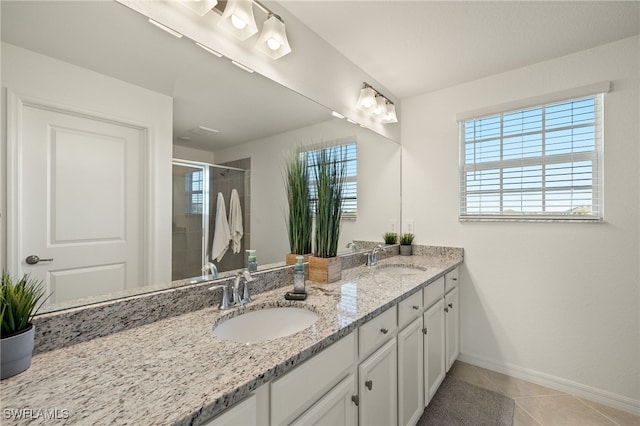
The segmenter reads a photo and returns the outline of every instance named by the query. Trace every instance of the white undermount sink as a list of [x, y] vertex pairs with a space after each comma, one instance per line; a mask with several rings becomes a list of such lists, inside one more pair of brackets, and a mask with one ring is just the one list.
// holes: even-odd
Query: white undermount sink
[[222, 321], [213, 328], [214, 335], [223, 339], [244, 343], [253, 343], [288, 336], [311, 326], [317, 321], [319, 315], [307, 309], [294, 307], [273, 307], [250, 311]]

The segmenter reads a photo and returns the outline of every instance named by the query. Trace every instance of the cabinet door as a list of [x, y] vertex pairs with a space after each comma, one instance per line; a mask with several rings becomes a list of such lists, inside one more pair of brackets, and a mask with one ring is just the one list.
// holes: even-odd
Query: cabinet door
[[359, 365], [359, 394], [360, 398], [359, 415], [359, 424], [370, 426], [375, 425], [388, 426], [397, 424], [397, 349], [396, 338], [389, 341]]
[[426, 407], [445, 377], [445, 329], [444, 300], [441, 299], [425, 312], [423, 318], [426, 334], [423, 340], [424, 344], [424, 368], [425, 378], [424, 383], [425, 387], [424, 394]]
[[398, 346], [398, 425], [413, 425], [417, 423], [424, 410], [423, 338], [423, 319], [419, 317], [402, 330], [397, 336]]
[[460, 351], [459, 346], [459, 292], [458, 288], [454, 288], [445, 295], [445, 307], [446, 339], [446, 371], [448, 371], [458, 357]]
[[351, 398], [357, 394], [356, 380], [353, 373], [337, 385], [301, 416], [291, 424], [298, 426], [314, 425], [341, 426], [352, 426], [357, 424], [357, 407]]
[[203, 424], [205, 426], [236, 426], [267, 425], [269, 422], [269, 410], [268, 406], [269, 394], [269, 389], [268, 385], [263, 385], [257, 389], [247, 398], [227, 409], [219, 415]]

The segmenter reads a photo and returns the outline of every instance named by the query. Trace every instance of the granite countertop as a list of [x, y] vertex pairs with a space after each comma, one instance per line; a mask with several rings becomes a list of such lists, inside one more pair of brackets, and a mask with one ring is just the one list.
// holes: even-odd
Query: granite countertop
[[[377, 267], [360, 266], [343, 271], [341, 281], [329, 284], [307, 283], [308, 299], [303, 302], [285, 300], [283, 294], [291, 288], [286, 287], [251, 296], [254, 301], [244, 307], [223, 311], [211, 307], [34, 356], [31, 367], [23, 373], [0, 382], [2, 419], [15, 421], [8, 410], [26, 410], [26, 418], [14, 424], [170, 424], [187, 425], [203, 421], [243, 398], [256, 388], [282, 374], [349, 333], [359, 326], [462, 263], [462, 256], [397, 256], [380, 261]], [[212, 325], [225, 317], [270, 306], [303, 306], [318, 313], [319, 320], [309, 328], [290, 336], [252, 344], [239, 343], [220, 339], [212, 334]], [[416, 274], [398, 275], [384, 265], [410, 264], [422, 268]]]

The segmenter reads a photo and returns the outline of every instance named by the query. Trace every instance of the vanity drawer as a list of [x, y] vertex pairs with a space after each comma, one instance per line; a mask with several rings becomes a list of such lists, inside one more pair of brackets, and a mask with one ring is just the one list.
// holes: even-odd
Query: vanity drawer
[[422, 292], [417, 292], [408, 298], [402, 301], [398, 305], [398, 322], [400, 328], [407, 324], [412, 320], [417, 317], [422, 313]]
[[441, 277], [435, 281], [431, 283], [423, 289], [423, 307], [428, 308], [439, 299], [443, 297], [444, 293], [445, 285], [445, 277]]
[[359, 328], [359, 353], [360, 359], [364, 359], [368, 355], [391, 337], [397, 328], [397, 310], [395, 305], [368, 322]]
[[446, 276], [445, 277], [445, 292], [449, 292], [452, 289], [458, 286], [459, 278], [459, 272], [458, 268], [457, 268], [444, 275]]

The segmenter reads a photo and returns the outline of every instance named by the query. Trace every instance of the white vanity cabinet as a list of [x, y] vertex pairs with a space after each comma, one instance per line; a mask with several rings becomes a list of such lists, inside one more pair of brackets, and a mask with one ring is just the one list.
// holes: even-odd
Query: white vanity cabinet
[[388, 425], [397, 423], [397, 345], [396, 341], [397, 319], [397, 307], [393, 306], [363, 325], [359, 327], [359, 348], [360, 362], [358, 371], [359, 425]]
[[445, 305], [444, 309], [445, 313], [446, 335], [446, 371], [450, 371], [449, 370], [457, 358], [460, 352], [459, 341], [459, 322], [460, 320], [458, 278], [458, 268], [445, 275]]
[[[339, 409], [339, 403], [331, 402], [345, 389], [336, 390], [344, 378], [353, 373], [356, 360], [356, 354], [357, 332], [352, 332], [279, 378], [271, 382], [270, 386], [271, 406], [271, 425], [277, 425], [290, 424], [295, 421], [303, 425], [299, 417], [303, 420], [307, 416], [318, 421], [326, 416], [331, 419], [337, 414], [329, 412]], [[346, 418], [354, 418], [357, 412], [357, 406], [350, 400], [345, 405], [354, 412], [345, 414]], [[352, 395], [356, 395], [355, 386], [353, 391]]]
[[445, 324], [444, 301], [441, 297], [431, 306], [426, 310], [423, 316], [424, 330], [425, 333], [423, 342], [424, 344], [424, 406], [428, 405], [440, 385], [444, 379], [446, 366], [445, 357]]
[[317, 402], [302, 415], [295, 420], [291, 425], [300, 426], [322, 425], [343, 426], [352, 426], [357, 424], [357, 407], [353, 400], [354, 396], [358, 393], [356, 378], [354, 374], [350, 374]]
[[359, 425], [374, 425], [386, 426], [396, 424], [397, 420], [397, 348], [396, 339], [392, 338], [363, 362], [359, 366], [358, 370], [359, 380]]
[[205, 426], [228, 426], [265, 425], [269, 425], [269, 385], [265, 384], [260, 387], [250, 394], [247, 398], [227, 409], [217, 416], [202, 424]]
[[414, 425], [420, 418], [424, 410], [424, 405], [423, 340], [423, 319], [420, 311], [417, 317], [412, 322], [399, 332], [397, 337], [398, 355], [398, 425]]
[[339, 426], [345, 425], [415, 425], [436, 392], [459, 353], [459, 302], [458, 269], [455, 269], [380, 314], [282, 376], [263, 386], [246, 399], [227, 410], [206, 425], [333, 425]]

